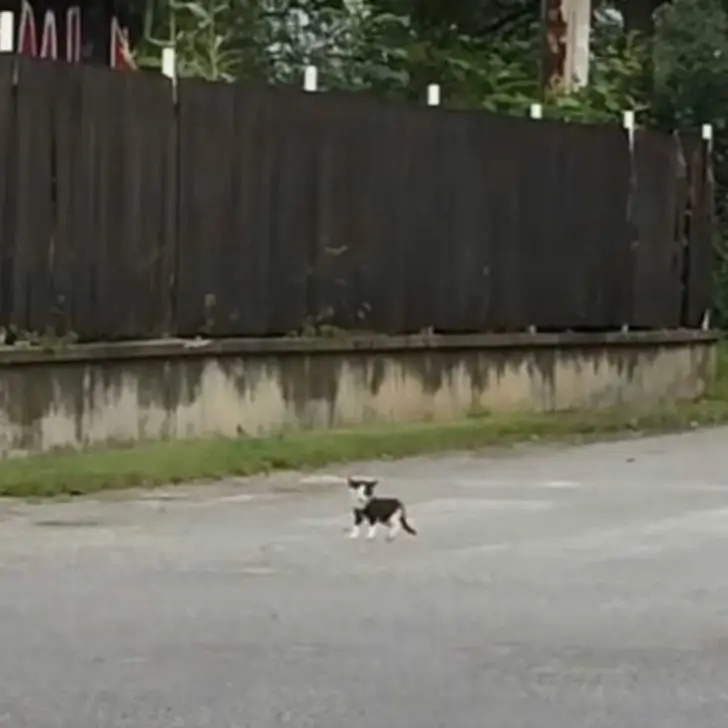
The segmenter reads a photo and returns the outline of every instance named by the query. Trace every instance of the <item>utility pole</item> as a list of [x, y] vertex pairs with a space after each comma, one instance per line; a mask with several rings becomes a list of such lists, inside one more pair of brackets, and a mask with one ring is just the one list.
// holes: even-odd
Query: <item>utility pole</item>
[[549, 90], [567, 93], [587, 85], [589, 72], [591, 16], [591, 0], [541, 0], [542, 18], [542, 49], [541, 80], [543, 94]]

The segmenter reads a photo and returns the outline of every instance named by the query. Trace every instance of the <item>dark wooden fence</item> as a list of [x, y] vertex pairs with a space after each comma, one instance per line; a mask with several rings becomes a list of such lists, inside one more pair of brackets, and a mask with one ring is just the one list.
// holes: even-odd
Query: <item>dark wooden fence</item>
[[148, 338], [165, 335], [264, 336], [285, 334], [318, 325], [392, 333], [431, 329], [441, 332], [589, 329], [697, 327], [711, 298], [711, 184], [706, 147], [699, 139], [639, 130], [632, 146], [619, 126], [581, 125], [382, 103], [358, 95], [306, 94], [297, 90], [180, 81], [175, 106], [169, 81], [156, 76], [0, 56], [0, 324], [26, 331], [74, 332], [85, 340]]

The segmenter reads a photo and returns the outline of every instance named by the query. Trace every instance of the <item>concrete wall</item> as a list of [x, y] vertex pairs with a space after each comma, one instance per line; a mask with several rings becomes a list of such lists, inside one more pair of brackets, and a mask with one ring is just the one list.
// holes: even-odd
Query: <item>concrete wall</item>
[[457, 418], [473, 412], [512, 410], [550, 410], [603, 407], [621, 404], [643, 406], [700, 395], [715, 374], [716, 338], [704, 332], [658, 332], [620, 335], [498, 335], [305, 340], [169, 341], [125, 344], [77, 346], [53, 353], [14, 348], [0, 349], [0, 455], [155, 438], [184, 438], [212, 435], [256, 435], [294, 428], [346, 426], [370, 422]]

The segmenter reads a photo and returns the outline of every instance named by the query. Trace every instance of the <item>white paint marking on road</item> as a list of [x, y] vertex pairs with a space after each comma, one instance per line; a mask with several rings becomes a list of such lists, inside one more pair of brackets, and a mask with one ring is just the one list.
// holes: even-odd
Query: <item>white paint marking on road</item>
[[317, 485], [332, 484], [330, 485], [346, 484], [346, 477], [328, 474], [313, 474], [301, 478], [299, 482], [305, 485]]
[[238, 494], [236, 495], [224, 496], [217, 499], [216, 503], [226, 503], [249, 502], [256, 500], [270, 499], [271, 496], [264, 494]]
[[241, 571], [243, 574], [250, 575], [268, 575], [276, 573], [273, 568], [267, 567], [259, 567], [252, 566], [248, 567], [244, 567]]
[[173, 491], [153, 490], [141, 493], [138, 497], [140, 502], [175, 501], [183, 501], [189, 498], [189, 494], [182, 488], [175, 492]]
[[547, 481], [541, 481], [536, 483], [537, 487], [540, 487], [552, 489], [575, 489], [584, 486], [580, 482], [564, 480], [551, 480]]

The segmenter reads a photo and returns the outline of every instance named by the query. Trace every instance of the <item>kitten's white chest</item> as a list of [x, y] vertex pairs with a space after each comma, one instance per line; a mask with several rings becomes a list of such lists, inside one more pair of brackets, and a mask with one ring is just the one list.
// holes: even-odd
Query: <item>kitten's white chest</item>
[[366, 505], [367, 501], [366, 495], [362, 490], [356, 489], [356, 490], [350, 488], [349, 495], [352, 509], [362, 508]]

